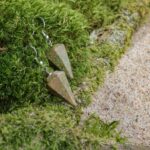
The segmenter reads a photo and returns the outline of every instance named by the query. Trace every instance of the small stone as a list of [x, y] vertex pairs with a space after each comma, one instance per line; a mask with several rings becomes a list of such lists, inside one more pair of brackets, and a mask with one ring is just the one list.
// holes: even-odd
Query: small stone
[[77, 106], [77, 103], [76, 102], [70, 86], [64, 71], [56, 71], [54, 72], [48, 76], [47, 80], [48, 84], [48, 88], [49, 87], [51, 91], [55, 92], [56, 94], [64, 99], [74, 106]]
[[7, 48], [1, 47], [0, 48], [0, 53], [7, 51]]
[[57, 67], [61, 70], [63, 70], [70, 79], [74, 78], [73, 77], [72, 69], [71, 66], [69, 58], [65, 47], [64, 44], [56, 44], [48, 53], [48, 59]]

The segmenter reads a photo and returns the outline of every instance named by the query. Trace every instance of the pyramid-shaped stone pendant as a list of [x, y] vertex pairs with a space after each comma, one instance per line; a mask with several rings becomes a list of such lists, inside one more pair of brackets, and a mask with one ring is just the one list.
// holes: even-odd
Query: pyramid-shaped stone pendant
[[49, 89], [53, 92], [57, 93], [56, 94], [64, 99], [74, 106], [77, 106], [77, 103], [76, 102], [70, 86], [64, 71], [56, 71], [54, 72], [48, 76], [47, 80]]
[[71, 79], [73, 78], [73, 75], [71, 66], [67, 52], [65, 47], [64, 44], [56, 44], [48, 53], [48, 59], [57, 67], [61, 70], [65, 72], [67, 76]]

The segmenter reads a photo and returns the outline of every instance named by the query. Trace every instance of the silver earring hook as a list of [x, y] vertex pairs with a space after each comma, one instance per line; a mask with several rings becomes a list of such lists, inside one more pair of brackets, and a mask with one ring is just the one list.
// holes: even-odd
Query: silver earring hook
[[36, 58], [38, 57], [38, 54], [36, 48], [31, 44], [30, 43], [30, 47], [34, 50]]
[[[35, 47], [30, 43], [29, 46], [34, 50], [35, 54], [35, 59], [39, 65], [43, 68], [47, 75], [51, 75], [51, 72], [49, 72], [47, 67], [46, 66], [43, 61], [38, 59], [38, 53]], [[52, 46], [52, 43], [48, 34], [45, 33], [43, 29], [42, 31], [42, 35], [46, 38], [45, 39], [49, 46]], [[46, 24], [44, 19], [41, 17], [37, 17], [42, 21], [43, 24], [43, 28], [45, 28]], [[33, 37], [35, 33], [35, 32], [34, 30], [32, 33]]]
[[[50, 39], [49, 35], [44, 32], [44, 30], [42, 30], [42, 35], [45, 37], [46, 41], [50, 47], [51, 45], [52, 47], [52, 41]], [[38, 17], [41, 21], [43, 23], [43, 27], [45, 30], [46, 24], [44, 18], [40, 17]], [[35, 32], [33, 31], [32, 35], [34, 35]]]
[[32, 36], [34, 36], [35, 32], [34, 30], [32, 33]]
[[45, 20], [41, 17], [38, 18], [42, 21], [43, 25], [44, 29], [46, 25]]
[[48, 43], [49, 46], [52, 46], [52, 43], [49, 36], [42, 30], [42, 34], [45, 38], [47, 43]]
[[36, 49], [32, 44], [28, 45], [34, 50], [35, 54], [35, 59], [40, 66], [44, 69], [47, 75], [48, 75], [52, 74], [48, 71], [48, 69], [44, 63], [42, 62], [44, 61], [39, 61], [38, 56], [38, 54]]

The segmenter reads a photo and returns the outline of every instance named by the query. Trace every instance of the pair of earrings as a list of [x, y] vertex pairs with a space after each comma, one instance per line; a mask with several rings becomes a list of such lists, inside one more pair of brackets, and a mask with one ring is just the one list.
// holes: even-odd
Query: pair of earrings
[[56, 94], [64, 99], [72, 105], [75, 106], [77, 106], [77, 104], [75, 100], [74, 96], [68, 81], [67, 76], [71, 79], [73, 79], [72, 67], [71, 66], [67, 52], [65, 46], [62, 44], [57, 44], [49, 51], [48, 56], [49, 61], [50, 61], [59, 69], [63, 71], [56, 71], [52, 73], [50, 73], [47, 79], [48, 86], [50, 90], [56, 93]]
[[[55, 71], [51, 73], [48, 72], [48, 70], [43, 63], [43, 62], [38, 60], [36, 48], [31, 45], [30, 46], [35, 52], [36, 56], [35, 58], [39, 64], [43, 67], [48, 75], [47, 79], [47, 83], [50, 90], [52, 92], [56, 93], [57, 95], [65, 100], [74, 106], [77, 106], [74, 96], [68, 81], [67, 76], [69, 79], [73, 79], [73, 76], [71, 64], [68, 56], [67, 51], [64, 44], [57, 44], [53, 46], [53, 45], [48, 35], [42, 29], [42, 35], [45, 37], [46, 41], [51, 48], [48, 52], [47, 56], [49, 61], [54, 65], [61, 71]], [[45, 23], [44, 19], [40, 17], [39, 19], [42, 21], [44, 29], [45, 29]], [[34, 36], [34, 31], [33, 34]]]

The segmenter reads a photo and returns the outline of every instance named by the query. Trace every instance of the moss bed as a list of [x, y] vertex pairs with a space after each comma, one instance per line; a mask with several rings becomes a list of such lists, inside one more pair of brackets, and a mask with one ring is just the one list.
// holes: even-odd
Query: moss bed
[[[79, 124], [82, 113], [82, 109], [90, 103], [90, 96], [104, 80], [107, 71], [112, 71], [116, 65], [119, 59], [125, 51], [129, 44], [132, 35], [135, 30], [149, 11], [149, 1], [147, 0], [96, 0], [91, 1], [77, 0], [38, 0], [34, 1], [26, 0], [1, 0], [0, 5], [0, 80], [0, 149], [40, 149], [50, 149], [54, 150], [61, 149], [99, 149], [101, 145], [111, 143], [115, 146], [118, 143], [122, 143], [124, 140], [116, 129], [118, 122], [105, 123], [95, 116], [91, 116], [81, 125]], [[54, 69], [50, 66], [46, 56], [46, 53], [50, 48], [42, 34], [43, 31], [48, 34], [53, 44], [62, 43], [66, 45], [73, 69], [74, 79], [70, 82], [73, 90], [77, 98], [78, 104], [78, 108], [73, 108], [65, 102], [58, 98], [50, 94], [47, 88], [45, 80], [45, 73], [43, 67], [35, 60], [35, 53], [31, 46], [35, 47], [38, 53], [38, 59], [44, 62], [44, 66], [50, 71]], [[103, 32], [91, 45], [90, 37], [91, 32], [99, 29]], [[45, 22], [45, 28], [43, 24]]]

